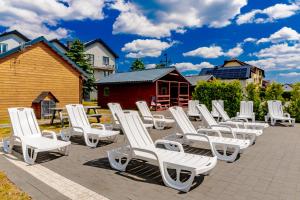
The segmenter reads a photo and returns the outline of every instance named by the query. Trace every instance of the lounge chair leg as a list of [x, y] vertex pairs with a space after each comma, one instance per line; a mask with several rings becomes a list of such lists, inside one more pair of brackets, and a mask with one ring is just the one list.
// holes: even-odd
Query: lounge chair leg
[[[189, 191], [194, 179], [195, 175], [195, 171], [186, 169], [176, 168], [176, 175], [175, 179], [170, 176], [168, 169], [168, 165], [165, 163], [162, 167], [160, 163], [160, 169], [162, 176], [163, 181], [166, 186], [170, 187], [183, 192], [187, 192]], [[182, 182], [180, 179], [181, 172], [182, 170], [189, 171], [190, 173], [190, 177], [186, 180]], [[171, 167], [170, 167], [170, 169], [175, 169]]]
[[[212, 150], [215, 155], [216, 155], [219, 160], [227, 161], [228, 162], [234, 162], [236, 160], [237, 156], [238, 155], [240, 151], [240, 147], [237, 145], [227, 145], [223, 144], [222, 147], [223, 147], [222, 151], [223, 149], [223, 154], [219, 153], [219, 151], [217, 151], [217, 147], [216, 144], [213, 143], [213, 147]], [[234, 149], [231, 155], [227, 155], [228, 149], [228, 148], [233, 149]]]
[[84, 138], [86, 145], [93, 148], [96, 147], [99, 141], [99, 139], [96, 135], [96, 138], [92, 136], [90, 136], [86, 134], [84, 134]]
[[61, 137], [61, 139], [65, 141], [69, 141], [71, 136], [72, 129], [70, 128], [64, 128], [66, 129], [62, 129], [60, 133]]
[[[33, 165], [36, 159], [37, 155], [37, 151], [35, 149], [31, 148], [24, 144], [22, 146], [22, 151], [24, 160], [27, 164], [32, 165]], [[28, 151], [30, 150], [30, 155]]]
[[165, 128], [165, 122], [163, 121], [154, 121], [154, 125], [155, 129], [162, 130]]
[[117, 149], [111, 150], [107, 152], [110, 165], [113, 169], [115, 169], [119, 171], [125, 171], [127, 166], [131, 159], [131, 153], [127, 154], [128, 153], [120, 152], [122, 151], [120, 147], [119, 149]]

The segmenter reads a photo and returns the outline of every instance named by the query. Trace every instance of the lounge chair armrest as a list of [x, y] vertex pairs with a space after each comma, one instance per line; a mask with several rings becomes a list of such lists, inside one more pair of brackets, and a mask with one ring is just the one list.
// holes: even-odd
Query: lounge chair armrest
[[221, 125], [230, 127], [232, 126], [235, 126], [235, 128], [239, 128], [238, 125], [238, 124], [231, 120], [227, 120], [229, 121], [219, 122], [219, 125], [214, 125], [217, 126]]
[[290, 118], [291, 118], [289, 113], [284, 113], [284, 116]]
[[135, 147], [131, 147], [131, 150], [134, 151], [138, 151], [148, 153], [154, 155], [159, 162], [159, 157], [156, 152], [152, 151], [153, 150], [139, 148]]
[[155, 118], [164, 119], [165, 117], [163, 115], [155, 114], [151, 116], [153, 116], [153, 118]]
[[178, 147], [179, 152], [184, 152], [184, 150], [182, 144], [176, 141], [167, 140], [159, 139], [160, 140], [156, 140], [154, 144], [155, 144], [156, 147], [158, 144], [161, 144], [165, 146], [166, 144], [173, 145]]
[[[210, 127], [214, 128], [212, 127], [218, 127], [227, 128], [229, 131], [233, 136], [233, 138], [237, 138], [236, 135], [233, 130], [232, 127], [226, 125], [222, 125], [221, 124], [217, 125], [213, 125]], [[222, 132], [221, 129], [220, 132]]]
[[81, 127], [74, 126], [70, 127], [74, 130], [76, 127], [76, 129], [80, 129], [82, 132], [83, 133], [84, 133], [84, 129]]
[[43, 129], [42, 134], [44, 137], [49, 137], [49, 135], [52, 139], [57, 140], [57, 136], [55, 132], [53, 131], [48, 130], [44, 130]]
[[206, 135], [206, 133], [213, 133], [218, 136], [221, 137], [222, 137], [222, 135], [220, 131], [218, 130], [211, 129], [199, 128], [197, 131], [197, 133], [204, 134]]
[[238, 117], [234, 117], [230, 119], [233, 121], [239, 121], [244, 122], [248, 122], [248, 119], [246, 118]]
[[98, 123], [91, 123], [91, 127], [102, 128], [100, 129], [106, 130], [106, 128], [104, 124]]

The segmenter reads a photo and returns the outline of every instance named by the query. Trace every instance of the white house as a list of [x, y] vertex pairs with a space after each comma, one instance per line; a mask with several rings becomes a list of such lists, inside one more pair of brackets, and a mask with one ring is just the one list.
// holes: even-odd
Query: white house
[[7, 32], [0, 34], [0, 54], [10, 50], [23, 44], [26, 42], [30, 41], [31, 40], [19, 32], [15, 30]]
[[283, 85], [283, 89], [285, 92], [289, 92], [293, 90], [293, 88], [291, 84], [287, 84], [287, 83]]
[[[102, 40], [98, 38], [88, 42], [84, 44], [86, 53], [89, 57], [90, 62], [92, 65], [94, 69], [94, 76], [96, 80], [97, 81], [111, 74], [115, 73], [116, 69], [117, 69], [116, 60], [119, 56]], [[94, 91], [90, 96], [91, 99], [97, 99], [97, 91]]]

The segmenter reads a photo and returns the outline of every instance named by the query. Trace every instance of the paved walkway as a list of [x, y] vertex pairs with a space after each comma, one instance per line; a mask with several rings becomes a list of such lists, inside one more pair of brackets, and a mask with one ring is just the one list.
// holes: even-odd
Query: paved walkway
[[[259, 137], [255, 145], [247, 149], [245, 153], [241, 155], [239, 159], [233, 163], [228, 163], [220, 161], [209, 176], [199, 177], [196, 181], [194, 186], [190, 192], [185, 194], [164, 186], [162, 182], [158, 168], [154, 165], [137, 160], [132, 161], [129, 165], [126, 172], [118, 172], [110, 168], [106, 153], [107, 150], [123, 145], [124, 139], [124, 135], [119, 135], [117, 143], [103, 142], [96, 148], [92, 149], [84, 146], [82, 138], [76, 138], [72, 140], [72, 147], [69, 156], [59, 156], [51, 153], [43, 154], [38, 157], [38, 168], [43, 166], [42, 171], [47, 174], [49, 172], [56, 174], [57, 179], [68, 179], [79, 185], [104, 196], [110, 199], [152, 199], [199, 199], [203, 200], [222, 199], [226, 200], [261, 199], [278, 199], [287, 200], [300, 199], [300, 123], [293, 127], [276, 126], [268, 128], [263, 135]], [[168, 134], [176, 132], [175, 128], [162, 131], [152, 130], [151, 135], [154, 140], [163, 137]], [[57, 191], [57, 195], [64, 192], [58, 189], [53, 185], [45, 185]], [[204, 151], [198, 147], [193, 152], [198, 153]], [[35, 188], [40, 188], [40, 185], [34, 183]], [[70, 187], [64, 187], [65, 184], [59, 186], [65, 189]], [[194, 123], [199, 126], [199, 121]], [[2, 168], [0, 158], [0, 170]]]

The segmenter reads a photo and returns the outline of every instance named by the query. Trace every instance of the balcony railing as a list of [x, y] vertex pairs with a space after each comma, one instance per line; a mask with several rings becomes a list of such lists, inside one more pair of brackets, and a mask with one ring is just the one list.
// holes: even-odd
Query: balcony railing
[[103, 65], [101, 66], [94, 66], [94, 69], [107, 70], [115, 71], [113, 70], [117, 69], [115, 67], [115, 65]]

